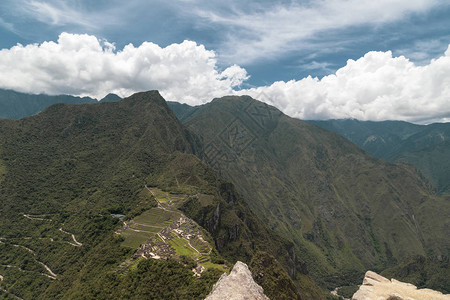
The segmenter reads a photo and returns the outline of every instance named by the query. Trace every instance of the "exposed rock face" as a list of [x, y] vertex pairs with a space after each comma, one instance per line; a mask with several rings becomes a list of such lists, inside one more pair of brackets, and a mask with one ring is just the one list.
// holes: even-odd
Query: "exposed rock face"
[[442, 300], [450, 300], [450, 295], [445, 295], [439, 292], [429, 289], [417, 289], [417, 287], [411, 284], [398, 281], [394, 279], [390, 280], [371, 271], [367, 271], [363, 282], [358, 291], [353, 295], [352, 300]]
[[223, 274], [214, 286], [212, 292], [207, 296], [206, 300], [221, 300], [225, 299], [230, 300], [269, 300], [269, 298], [264, 295], [263, 288], [253, 281], [252, 275], [246, 264], [238, 261], [233, 268], [229, 275]]

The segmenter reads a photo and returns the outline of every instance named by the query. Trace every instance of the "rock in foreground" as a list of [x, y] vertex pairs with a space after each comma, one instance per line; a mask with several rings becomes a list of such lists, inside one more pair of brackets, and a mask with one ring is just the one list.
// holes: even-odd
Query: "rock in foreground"
[[390, 280], [371, 271], [367, 271], [363, 282], [358, 291], [353, 295], [352, 300], [426, 300], [450, 300], [450, 295], [445, 295], [437, 291], [429, 289], [417, 289], [417, 287], [411, 284], [398, 281], [394, 279]]
[[211, 292], [207, 297], [206, 300], [224, 300], [222, 299], [233, 300], [269, 300], [269, 298], [264, 295], [263, 288], [253, 281], [252, 275], [246, 264], [238, 261], [233, 268], [229, 275], [223, 274], [213, 288]]

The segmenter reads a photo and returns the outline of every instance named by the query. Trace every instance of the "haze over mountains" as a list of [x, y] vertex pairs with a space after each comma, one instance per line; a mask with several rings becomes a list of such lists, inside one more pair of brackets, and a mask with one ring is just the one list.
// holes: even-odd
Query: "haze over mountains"
[[[37, 95], [22, 93], [11, 90], [0, 89], [0, 118], [7, 118], [16, 120], [28, 116], [33, 115], [43, 110], [49, 106], [56, 103], [77, 104], [91, 104], [99, 102], [98, 100], [88, 97], [81, 98], [67, 95], [51, 96], [43, 94]], [[118, 101], [122, 98], [114, 94], [109, 94], [99, 101], [101, 102], [111, 102]]]
[[[240, 260], [248, 264], [256, 282], [264, 288], [264, 292], [270, 299], [321, 299], [336, 287], [360, 283], [366, 270], [386, 271], [398, 278], [407, 277], [415, 284], [449, 292], [450, 198], [435, 193], [432, 185], [409, 164], [388, 162], [375, 158], [339, 135], [285, 115], [275, 108], [246, 96], [221, 98], [199, 107], [168, 103], [155, 91], [136, 94], [119, 102], [74, 105], [56, 104], [33, 116], [19, 120], [0, 120], [0, 197], [2, 218], [0, 224], [1, 288], [7, 293], [26, 299], [43, 298], [100, 298], [105, 297], [204, 298], [225, 269]], [[167, 260], [132, 258], [137, 249], [127, 236], [115, 233], [124, 226], [118, 216], [125, 219], [138, 234], [147, 224], [136, 224], [138, 218], [156, 211], [181, 212], [205, 230], [204, 238], [212, 245], [211, 260], [199, 279], [193, 277], [192, 266], [204, 264], [203, 258], [189, 257], [188, 246], [170, 244], [183, 254]], [[173, 195], [174, 199], [162, 204], [156, 190]], [[172, 226], [171, 220], [165, 220], [156, 226]], [[64, 97], [56, 97], [56, 102], [63, 102]]]
[[403, 161], [411, 164], [418, 168], [422, 173], [436, 188], [438, 193], [450, 193], [450, 123], [438, 123], [427, 125], [419, 125], [405, 122], [395, 121], [373, 122], [349, 119], [345, 120], [307, 121], [310, 123], [335, 132], [345, 137], [373, 155], [384, 159], [388, 161]]

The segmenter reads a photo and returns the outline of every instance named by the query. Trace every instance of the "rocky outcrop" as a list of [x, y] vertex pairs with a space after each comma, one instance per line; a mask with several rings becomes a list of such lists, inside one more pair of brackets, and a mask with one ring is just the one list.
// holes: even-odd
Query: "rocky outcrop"
[[417, 287], [411, 284], [398, 281], [394, 279], [389, 280], [386, 278], [371, 271], [367, 271], [363, 282], [358, 291], [353, 295], [352, 300], [442, 300], [450, 300], [450, 295], [445, 295], [439, 292], [429, 289], [417, 289]]
[[206, 300], [221, 300], [225, 299], [230, 300], [269, 300], [269, 298], [264, 295], [263, 288], [253, 281], [252, 275], [246, 264], [238, 261], [233, 268], [229, 275], [223, 274], [213, 288], [211, 292], [207, 297]]

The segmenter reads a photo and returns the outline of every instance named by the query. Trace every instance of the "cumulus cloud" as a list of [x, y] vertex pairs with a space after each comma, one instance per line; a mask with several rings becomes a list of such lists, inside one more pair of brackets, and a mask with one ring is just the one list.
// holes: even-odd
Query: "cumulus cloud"
[[293, 80], [286, 82], [280, 81], [267, 86], [238, 91], [240, 94], [248, 94], [255, 97], [262, 97], [267, 102], [277, 107], [285, 113], [291, 116], [303, 119], [355, 118], [362, 120], [403, 120], [412, 122], [423, 123], [438, 121], [448, 121], [450, 116], [450, 44], [444, 55], [422, 66], [418, 66], [403, 56], [393, 57], [391, 52], [369, 52], [358, 60], [348, 60], [346, 65], [338, 70], [334, 74], [326, 76], [321, 79], [309, 77], [298, 80]]
[[404, 56], [393, 56], [391, 52], [369, 52], [357, 60], [348, 60], [346, 65], [332, 74], [321, 78], [307, 77], [299, 80], [279, 81], [267, 86], [239, 90], [241, 85], [249, 77], [246, 70], [235, 64], [223, 70], [218, 69], [215, 52], [191, 41], [186, 41], [163, 48], [153, 43], [145, 42], [137, 47], [130, 44], [117, 51], [114, 44], [91, 35], [82, 35], [62, 33], [57, 42], [45, 42], [41, 44], [19, 45], [0, 51], [0, 87], [31, 93], [67, 94], [100, 98], [111, 92], [124, 96], [140, 91], [158, 89], [166, 99], [197, 105], [228, 94], [248, 94], [257, 98], [264, 93], [262, 100], [277, 107], [290, 116], [305, 119], [355, 118], [363, 120], [402, 120], [420, 123], [436, 121], [448, 121], [450, 117], [450, 46], [444, 55], [425, 64], [417, 65]]
[[130, 44], [117, 52], [112, 43], [100, 40], [94, 36], [62, 33], [57, 42], [45, 42], [41, 44], [18, 45], [11, 48], [0, 50], [0, 87], [31, 93], [68, 94], [100, 98], [111, 92], [126, 96], [138, 91], [157, 89], [169, 100], [175, 100], [192, 104], [200, 104], [222, 95], [232, 93], [234, 87], [238, 87], [248, 76], [244, 68], [234, 65], [222, 71], [218, 69], [214, 52], [206, 50], [204, 46], [191, 41], [187, 41], [162, 48], [154, 43], [146, 42], [137, 47]]

